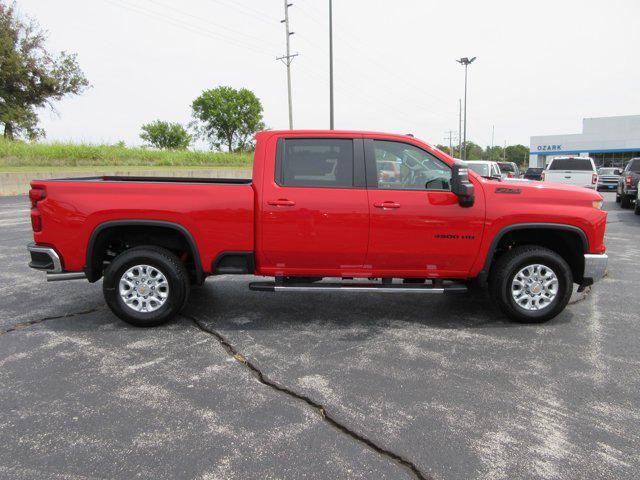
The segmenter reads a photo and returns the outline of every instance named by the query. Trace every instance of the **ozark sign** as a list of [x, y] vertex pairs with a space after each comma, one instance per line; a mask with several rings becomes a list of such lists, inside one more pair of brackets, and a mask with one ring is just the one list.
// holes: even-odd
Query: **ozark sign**
[[558, 144], [559, 145], [538, 145], [537, 148], [538, 151], [557, 151], [562, 150], [562, 145]]

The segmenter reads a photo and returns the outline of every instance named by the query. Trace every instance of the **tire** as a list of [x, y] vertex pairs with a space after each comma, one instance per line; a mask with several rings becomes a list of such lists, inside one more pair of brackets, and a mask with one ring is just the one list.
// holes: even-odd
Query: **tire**
[[[113, 260], [105, 271], [103, 283], [103, 293], [107, 304], [114, 314], [126, 322], [137, 327], [154, 327], [170, 321], [185, 305], [190, 291], [189, 275], [184, 265], [175, 254], [163, 248], [152, 246], [140, 246], [124, 251]], [[131, 306], [126, 304], [121, 292], [129, 288], [137, 289], [133, 282], [139, 282], [145, 290], [130, 290]], [[162, 298], [161, 292], [166, 291], [166, 297]], [[121, 279], [130, 279], [124, 282], [121, 286]], [[149, 291], [148, 297], [142, 295]], [[136, 270], [137, 265], [142, 267]]]
[[634, 210], [634, 214], [636, 215], [640, 215], [640, 197], [637, 199], [636, 200]]
[[617, 192], [616, 194], [615, 201], [616, 203], [620, 203], [621, 202], [621, 198], [619, 194]]
[[620, 206], [625, 209], [631, 208], [631, 196], [623, 194], [621, 196]]
[[[507, 316], [514, 321], [524, 323], [540, 323], [552, 319], [564, 310], [570, 299], [573, 287], [573, 279], [571, 269], [565, 260], [554, 251], [538, 246], [529, 245], [515, 247], [499, 257], [492, 268], [489, 280], [489, 292], [492, 299]], [[555, 289], [555, 295], [551, 301], [537, 310], [528, 308], [516, 302], [512, 290], [512, 283], [517, 274], [530, 265], [540, 265], [548, 270], [540, 269], [543, 275], [549, 270], [556, 275], [557, 285]], [[537, 297], [536, 303], [544, 300]]]

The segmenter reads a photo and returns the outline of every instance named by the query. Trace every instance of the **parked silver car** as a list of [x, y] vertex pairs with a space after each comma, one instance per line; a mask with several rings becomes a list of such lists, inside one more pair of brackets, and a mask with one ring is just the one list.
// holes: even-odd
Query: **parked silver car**
[[621, 173], [621, 169], [617, 168], [612, 168], [607, 167], [605, 168], [600, 168], [598, 171], [598, 175], [597, 190], [615, 190], [617, 187]]

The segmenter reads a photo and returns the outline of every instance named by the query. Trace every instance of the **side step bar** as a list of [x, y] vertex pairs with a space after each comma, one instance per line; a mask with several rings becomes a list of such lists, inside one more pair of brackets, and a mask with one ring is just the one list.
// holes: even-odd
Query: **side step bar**
[[46, 272], [46, 280], [47, 282], [71, 280], [86, 279], [86, 276], [84, 272], [72, 272], [52, 273]]
[[454, 283], [435, 286], [427, 284], [386, 284], [364, 283], [312, 283], [308, 284], [294, 283], [254, 282], [249, 285], [250, 290], [268, 292], [362, 292], [395, 293], [434, 294], [457, 293], [463, 293], [467, 292], [467, 286], [463, 284]]

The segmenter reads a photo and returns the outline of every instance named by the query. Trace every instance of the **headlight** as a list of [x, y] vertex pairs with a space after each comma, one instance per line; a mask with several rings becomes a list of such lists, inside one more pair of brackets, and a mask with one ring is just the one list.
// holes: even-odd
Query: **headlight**
[[603, 204], [603, 200], [599, 200], [597, 201], [593, 201], [592, 204], [593, 208], [600, 209], [601, 209]]

